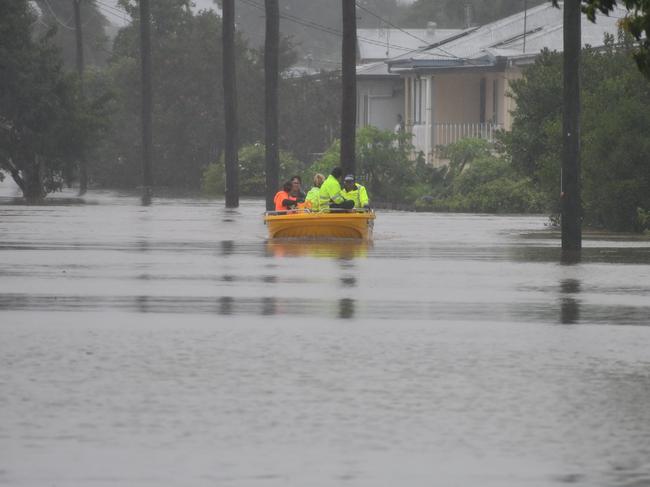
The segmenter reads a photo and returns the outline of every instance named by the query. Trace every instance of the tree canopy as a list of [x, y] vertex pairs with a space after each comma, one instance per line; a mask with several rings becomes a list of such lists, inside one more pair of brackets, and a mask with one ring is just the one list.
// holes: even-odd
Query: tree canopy
[[101, 129], [105, 96], [82, 98], [77, 76], [65, 72], [60, 49], [52, 42], [56, 32], [54, 28], [41, 35], [34, 33], [36, 15], [27, 0], [0, 3], [0, 38], [4, 39], [0, 47], [0, 167], [10, 174], [29, 200], [38, 200], [74, 177], [74, 161]]
[[[35, 27], [35, 33], [39, 36], [55, 26], [56, 30], [52, 38], [52, 43], [60, 48], [65, 68], [71, 69], [75, 67], [76, 52], [74, 16], [72, 0], [35, 0], [41, 12]], [[82, 26], [84, 58], [87, 64], [91, 66], [103, 66], [110, 55], [109, 40], [105, 32], [108, 22], [95, 3], [90, 1], [82, 1], [80, 5]]]
[[[592, 21], [595, 21], [595, 17], [598, 12], [608, 15], [619, 4], [631, 12], [621, 22], [622, 28], [636, 40], [638, 44], [634, 49], [633, 55], [641, 72], [650, 78], [650, 0], [581, 0], [582, 8], [583, 13]], [[559, 0], [551, 0], [554, 5], [558, 6]]]
[[[582, 118], [583, 204], [586, 223], [614, 230], [643, 230], [639, 215], [650, 210], [650, 167], [648, 160], [650, 144], [650, 82], [639, 72], [632, 58], [633, 42], [609, 37], [605, 49], [583, 49], [582, 77], [583, 81], [582, 93], [583, 103]], [[560, 186], [561, 130], [562, 104], [557, 94], [562, 88], [562, 59], [560, 54], [545, 51], [526, 72], [524, 78], [513, 82], [511, 88], [517, 104], [514, 116], [512, 132], [504, 135], [505, 146], [511, 157], [514, 170], [531, 178], [545, 196], [547, 207], [553, 210], [558, 200], [558, 190]]]
[[[225, 144], [223, 98], [221, 18], [213, 11], [193, 12], [187, 0], [158, 0], [151, 3], [154, 111], [154, 169], [157, 185], [192, 190], [200, 188], [202, 174], [207, 166], [220, 160]], [[110, 130], [95, 152], [96, 165], [93, 173], [95, 182], [103, 186], [133, 187], [139, 184], [140, 162], [140, 72], [139, 68], [138, 11], [128, 1], [122, 4], [134, 21], [121, 29], [115, 41], [113, 54], [106, 69], [96, 82], [108, 85], [116, 95], [112, 104]], [[335, 136], [338, 125], [340, 76], [323, 74], [305, 78], [284, 77], [280, 81], [280, 149], [291, 148], [293, 153], [302, 160], [309, 161], [313, 152], [323, 151]], [[263, 57], [260, 50], [251, 48], [240, 32], [235, 41], [238, 88], [239, 137], [242, 146], [263, 141], [264, 89]], [[285, 38], [280, 44], [280, 70], [286, 70], [295, 60], [295, 54]]]

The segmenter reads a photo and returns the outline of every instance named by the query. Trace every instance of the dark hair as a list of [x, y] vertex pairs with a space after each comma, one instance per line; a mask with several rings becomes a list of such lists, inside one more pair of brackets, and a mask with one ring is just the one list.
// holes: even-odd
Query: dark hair
[[297, 179], [300, 183], [301, 185], [302, 183], [302, 181], [300, 176], [299, 175], [295, 175], [290, 178], [290, 181], [294, 181], [292, 180]]
[[331, 171], [331, 175], [337, 179], [341, 177], [343, 173], [342, 169], [340, 167], [336, 167]]
[[287, 192], [289, 192], [292, 188], [292, 186], [291, 181], [286, 181], [283, 186], [283, 190]]

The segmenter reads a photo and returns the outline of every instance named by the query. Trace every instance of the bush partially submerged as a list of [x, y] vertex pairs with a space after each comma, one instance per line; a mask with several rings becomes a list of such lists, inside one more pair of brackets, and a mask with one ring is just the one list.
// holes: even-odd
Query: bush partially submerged
[[530, 178], [520, 176], [513, 168], [509, 159], [503, 155], [494, 155], [491, 144], [481, 139], [464, 139], [445, 148], [444, 153], [450, 160], [444, 176], [432, 187], [432, 191], [418, 200], [416, 206], [420, 210], [496, 213], [536, 213], [544, 210], [543, 196], [534, 186]]
[[[261, 144], [253, 144], [241, 148], [239, 152], [240, 186], [240, 195], [245, 196], [257, 196], [261, 197], [265, 195], [266, 176], [265, 169], [265, 146]], [[214, 197], [223, 195], [225, 191], [225, 167], [223, 161], [219, 163], [210, 164], [203, 173], [202, 182], [202, 190], [205, 195]], [[280, 151], [280, 184], [293, 175], [301, 173], [302, 169], [301, 164], [288, 152]]]

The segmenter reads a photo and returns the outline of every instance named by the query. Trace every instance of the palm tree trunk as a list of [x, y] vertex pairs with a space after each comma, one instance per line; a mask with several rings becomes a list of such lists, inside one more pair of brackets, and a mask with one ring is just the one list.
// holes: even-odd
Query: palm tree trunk
[[235, 54], [234, 36], [235, 32], [235, 13], [234, 0], [223, 0], [222, 8], [223, 16], [223, 79], [225, 126], [225, 169], [226, 181], [225, 202], [226, 208], [235, 208], [239, 206], [239, 180], [238, 145], [239, 131], [237, 113], [237, 100]]
[[153, 194], [152, 155], [152, 81], [151, 48], [150, 26], [151, 18], [150, 13], [149, 0], [140, 0], [140, 28], [142, 83], [142, 118], [143, 180], [143, 188], [142, 203], [145, 205], [150, 205]]
[[[84, 95], [83, 84], [84, 63], [83, 48], [83, 42], [82, 27], [80, 7], [81, 0], [72, 0], [73, 4], [75, 27], [76, 51], [76, 63], [81, 89], [82, 96]], [[87, 161], [86, 154], [82, 152], [79, 162], [79, 196], [84, 195], [87, 191], [88, 176], [87, 171]]]
[[565, 0], [564, 5], [564, 84], [563, 145], [561, 203], [562, 215], [561, 219], [562, 241], [562, 249], [572, 251], [580, 250], [582, 245], [580, 179], [580, 66], [581, 44], [581, 0]]
[[265, 151], [266, 173], [266, 207], [268, 212], [274, 209], [274, 196], [279, 188], [279, 157], [278, 134], [278, 100], [279, 56], [279, 5], [278, 0], [265, 0], [266, 16], [266, 29], [264, 62], [265, 68]]
[[342, 55], [342, 99], [341, 122], [341, 166], [345, 174], [354, 174], [356, 166], [355, 159], [356, 101], [356, 47], [357, 42], [356, 23], [356, 4], [354, 0], [342, 0], [343, 28]]

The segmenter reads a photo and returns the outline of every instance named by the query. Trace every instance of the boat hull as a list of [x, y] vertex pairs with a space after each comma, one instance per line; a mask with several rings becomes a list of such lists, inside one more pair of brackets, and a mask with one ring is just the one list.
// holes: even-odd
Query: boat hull
[[354, 239], [371, 240], [375, 216], [374, 212], [364, 212], [362, 213], [294, 213], [275, 215], [265, 215], [264, 219], [269, 231], [269, 238], [279, 238]]

